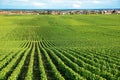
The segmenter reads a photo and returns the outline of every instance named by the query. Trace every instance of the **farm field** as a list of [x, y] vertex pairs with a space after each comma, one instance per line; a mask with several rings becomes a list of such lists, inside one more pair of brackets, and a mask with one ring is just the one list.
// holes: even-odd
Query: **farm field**
[[0, 15], [0, 80], [120, 80], [120, 15]]

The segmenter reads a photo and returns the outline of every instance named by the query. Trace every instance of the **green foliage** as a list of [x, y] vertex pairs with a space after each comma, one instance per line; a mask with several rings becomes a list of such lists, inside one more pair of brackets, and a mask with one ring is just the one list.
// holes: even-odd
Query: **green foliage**
[[8, 80], [18, 80], [18, 76], [19, 76], [23, 66], [25, 62], [25, 60], [30, 51], [31, 48], [28, 48], [25, 53], [24, 56], [20, 62], [14, 70], [10, 77], [9, 76]]
[[13, 67], [17, 64], [17, 60], [18, 60], [25, 50], [26, 49], [21, 50], [15, 57], [16, 58], [13, 58], [9, 64], [0, 71], [0, 80], [3, 80], [7, 78], [6, 76], [8, 75], [9, 71], [13, 69]]
[[47, 80], [47, 76], [46, 75], [45, 70], [42, 59], [41, 54], [43, 53], [40, 52], [39, 45], [37, 43], [37, 48], [39, 61], [39, 68], [41, 72], [40, 71], [41, 75], [40, 73], [40, 79], [43, 80]]
[[33, 46], [32, 49], [31, 53], [29, 54], [31, 54], [30, 58], [30, 62], [29, 62], [27, 76], [26, 74], [25, 80], [33, 80], [33, 67], [34, 57], [35, 47], [35, 43], [33, 41], [32, 46]]
[[50, 58], [49, 57], [49, 56], [44, 48], [41, 47], [42, 51], [47, 59], [47, 61], [48, 61], [51, 68], [52, 68], [53, 74], [55, 78], [55, 80], [65, 80], [57, 70], [55, 66], [52, 62]]
[[[40, 74], [38, 74], [40, 80], [47, 80], [51, 78], [55, 80], [120, 80], [120, 15], [55, 15], [57, 16], [49, 15], [0, 15], [0, 80], [17, 80], [21, 73], [22, 74], [23, 74], [21, 70], [23, 69], [28, 55], [30, 55], [30, 60], [28, 64], [25, 65], [28, 67], [25, 74], [24, 75], [24, 79], [27, 80], [34, 80], [35, 78], [34, 71], [34, 67], [36, 67], [33, 63], [37, 60], [34, 60], [36, 51], [38, 55], [38, 66]], [[49, 72], [46, 71], [47, 67], [43, 64], [47, 64], [49, 69], [52, 76], [48, 75]], [[44, 58], [48, 62], [44, 63]]]
[[[63, 72], [61, 72], [65, 77], [66, 79], [77, 80], [85, 80], [85, 78], [83, 78], [83, 77], [79, 75], [70, 68], [68, 66], [67, 67], [63, 61], [62, 63], [62, 60], [55, 55], [54, 52], [48, 49], [47, 50], [50, 55], [51, 53], [51, 55], [55, 61], [56, 65], [60, 67], [58, 68]], [[71, 63], [70, 65], [72, 66]], [[76, 66], [75, 68], [77, 68]], [[69, 64], [69, 63], [68, 62], [68, 64]]]

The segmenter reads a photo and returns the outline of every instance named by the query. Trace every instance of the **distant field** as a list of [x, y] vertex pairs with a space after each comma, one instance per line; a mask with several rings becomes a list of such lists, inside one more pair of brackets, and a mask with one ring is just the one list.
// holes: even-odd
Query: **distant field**
[[49, 15], [0, 15], [0, 80], [120, 80], [120, 15], [55, 15], [57, 16]]

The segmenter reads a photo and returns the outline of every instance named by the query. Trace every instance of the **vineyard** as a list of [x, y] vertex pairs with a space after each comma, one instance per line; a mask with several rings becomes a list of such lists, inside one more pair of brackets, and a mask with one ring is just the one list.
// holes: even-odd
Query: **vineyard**
[[55, 16], [51, 15], [0, 15], [0, 80], [120, 80], [120, 15], [59, 15]]

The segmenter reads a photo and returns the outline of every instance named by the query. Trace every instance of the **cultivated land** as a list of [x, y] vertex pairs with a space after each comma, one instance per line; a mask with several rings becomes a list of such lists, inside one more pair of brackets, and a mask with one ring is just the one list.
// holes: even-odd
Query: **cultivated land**
[[62, 16], [56, 15], [57, 16], [49, 15], [0, 15], [0, 80], [120, 80], [120, 15], [66, 15]]

